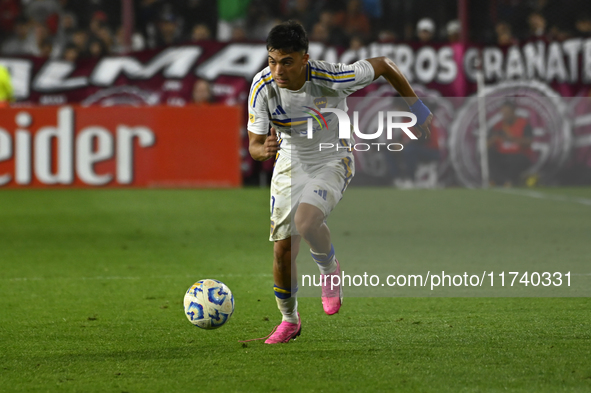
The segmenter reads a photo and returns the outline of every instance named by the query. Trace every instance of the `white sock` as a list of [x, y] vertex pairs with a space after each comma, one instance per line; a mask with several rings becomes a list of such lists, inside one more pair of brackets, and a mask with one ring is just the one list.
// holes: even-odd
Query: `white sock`
[[282, 314], [283, 318], [282, 320], [285, 321], [296, 324], [298, 323], [297, 306], [297, 298], [295, 295], [285, 299], [281, 299], [276, 296], [276, 300], [278, 307]]
[[320, 273], [325, 275], [330, 274], [336, 272], [337, 267], [334, 248], [331, 244], [331, 250], [329, 254], [321, 253], [317, 253], [310, 249], [313, 258], [319, 267]]

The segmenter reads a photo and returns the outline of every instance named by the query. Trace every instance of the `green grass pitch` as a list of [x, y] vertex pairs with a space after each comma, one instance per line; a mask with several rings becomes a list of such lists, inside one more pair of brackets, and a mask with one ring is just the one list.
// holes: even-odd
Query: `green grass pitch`
[[[591, 300], [587, 297], [347, 297], [339, 315], [324, 316], [319, 298], [301, 297], [302, 336], [290, 344], [269, 346], [256, 341], [243, 346], [239, 340], [265, 336], [280, 319], [272, 289], [268, 190], [245, 189], [239, 190], [102, 190], [2, 191], [0, 195], [0, 392], [184, 392], [199, 391], [286, 392], [331, 391], [372, 392], [587, 392], [591, 391]], [[460, 262], [530, 260], [544, 265], [572, 262], [591, 263], [591, 206], [576, 201], [591, 199], [591, 189], [542, 190], [543, 198], [489, 191], [462, 190], [400, 191], [389, 189], [364, 190], [351, 188], [331, 218], [334, 242], [342, 264], [358, 256], [350, 240], [390, 239], [400, 261]], [[234, 291], [236, 311], [226, 326], [212, 332], [192, 327], [183, 314], [182, 297], [191, 284], [201, 278], [218, 278]], [[363, 230], [375, 220], [361, 207], [370, 193], [371, 205], [388, 204], [398, 207], [389, 233], [383, 219], [377, 230]], [[300, 263], [313, 263], [302, 256]]]

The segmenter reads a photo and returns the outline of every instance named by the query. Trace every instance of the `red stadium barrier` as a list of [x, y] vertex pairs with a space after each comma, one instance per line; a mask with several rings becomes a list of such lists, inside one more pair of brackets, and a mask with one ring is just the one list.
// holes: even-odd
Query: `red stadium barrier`
[[4, 109], [0, 111], [0, 186], [9, 188], [74, 187], [237, 187], [241, 185], [239, 146], [240, 108], [214, 105], [177, 107], [87, 107], [71, 106]]

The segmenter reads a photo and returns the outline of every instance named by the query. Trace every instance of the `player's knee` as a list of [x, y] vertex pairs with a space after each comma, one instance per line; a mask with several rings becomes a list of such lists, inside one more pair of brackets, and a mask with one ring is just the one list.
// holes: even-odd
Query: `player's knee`
[[297, 214], [294, 219], [296, 228], [299, 234], [308, 239], [316, 234], [316, 233], [319, 228], [323, 223], [323, 219], [315, 215]]
[[298, 233], [305, 238], [308, 238], [312, 228], [311, 221], [304, 217], [298, 217], [296, 214], [295, 220], [294, 218], [296, 228]]

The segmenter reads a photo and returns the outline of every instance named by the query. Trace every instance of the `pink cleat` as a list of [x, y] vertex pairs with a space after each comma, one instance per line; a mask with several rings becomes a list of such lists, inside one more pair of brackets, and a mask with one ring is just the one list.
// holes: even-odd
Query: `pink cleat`
[[[322, 290], [322, 300], [323, 308], [326, 314], [332, 315], [338, 312], [342, 304], [343, 296], [342, 286], [340, 282], [340, 276], [341, 272], [340, 267], [338, 260], [335, 260], [337, 264], [337, 269], [333, 273], [325, 275], [321, 275], [322, 283], [323, 283]], [[339, 285], [331, 289], [331, 276], [335, 275], [339, 277]]]
[[296, 324], [284, 321], [274, 329], [269, 338], [264, 342], [267, 344], [288, 343], [291, 339], [295, 340], [301, 333], [301, 319], [298, 312], [298, 323]]

